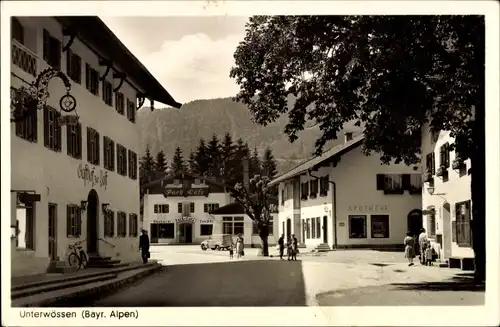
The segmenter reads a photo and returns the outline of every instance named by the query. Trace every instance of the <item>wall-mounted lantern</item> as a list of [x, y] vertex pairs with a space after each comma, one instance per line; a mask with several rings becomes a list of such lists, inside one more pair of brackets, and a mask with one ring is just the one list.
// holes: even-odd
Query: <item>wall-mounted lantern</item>
[[105, 213], [107, 212], [109, 205], [109, 203], [102, 203], [102, 212]]
[[82, 212], [86, 210], [87, 205], [87, 201], [81, 201], [80, 209]]

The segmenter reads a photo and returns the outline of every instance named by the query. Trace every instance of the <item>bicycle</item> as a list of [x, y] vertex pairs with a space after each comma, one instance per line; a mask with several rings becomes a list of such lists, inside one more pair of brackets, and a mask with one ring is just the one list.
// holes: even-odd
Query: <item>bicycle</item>
[[87, 269], [88, 260], [87, 256], [81, 245], [83, 241], [79, 241], [71, 245], [70, 243], [69, 248], [73, 251], [69, 254], [68, 259], [69, 265], [73, 267], [73, 266], [77, 266], [78, 271], [82, 266]]

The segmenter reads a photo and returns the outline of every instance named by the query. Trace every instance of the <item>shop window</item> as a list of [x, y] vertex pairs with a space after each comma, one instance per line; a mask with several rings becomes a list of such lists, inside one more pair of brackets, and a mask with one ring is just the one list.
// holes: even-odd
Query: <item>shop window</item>
[[44, 29], [43, 32], [43, 59], [51, 66], [56, 69], [61, 69], [61, 54], [62, 52], [61, 43], [58, 39], [53, 37], [48, 31]]
[[389, 215], [371, 215], [371, 238], [389, 238]]
[[89, 127], [87, 127], [87, 158], [88, 162], [94, 165], [99, 165], [100, 163], [100, 142], [99, 133], [95, 130]]
[[315, 218], [311, 218], [311, 238], [314, 239], [316, 238], [316, 220]]
[[124, 102], [124, 94], [120, 92], [116, 92], [115, 95], [115, 107], [117, 112], [122, 115], [124, 114], [125, 103]]
[[309, 239], [310, 239], [311, 234], [311, 230], [310, 226], [311, 228], [310, 220], [308, 217], [306, 220], [306, 238]]
[[349, 218], [349, 238], [367, 238], [366, 223], [366, 215], [349, 215], [348, 220]]
[[76, 205], [67, 205], [67, 236], [75, 237], [79, 237], [81, 234], [81, 214], [80, 207]]
[[302, 240], [303, 242], [306, 238], [306, 233], [307, 227], [306, 220], [303, 219], [302, 222]]
[[132, 237], [137, 237], [138, 235], [138, 218], [137, 214], [135, 214], [131, 213], [130, 215], [129, 213], [129, 236]]
[[82, 159], [82, 136], [81, 123], [77, 123], [76, 125], [66, 125], [67, 137], [67, 154], [72, 157], [78, 159]]
[[464, 247], [472, 247], [471, 220], [471, 201], [463, 201], [465, 202], [456, 203], [455, 207], [456, 221], [455, 225], [456, 233], [456, 242], [459, 246]]
[[43, 110], [44, 114], [44, 143], [45, 147], [57, 152], [61, 151], [62, 136], [61, 133], [61, 126], [59, 121], [60, 113], [55, 109], [48, 106], [45, 106]]
[[135, 180], [137, 179], [137, 168], [138, 170], [137, 163], [137, 154], [131, 150], [128, 150], [128, 173], [130, 179]]
[[321, 222], [320, 217], [317, 217], [316, 220], [316, 238], [321, 238]]
[[105, 80], [103, 80], [102, 83], [102, 96], [103, 100], [107, 105], [112, 106], [113, 106], [113, 88], [111, 83]]
[[310, 198], [316, 198], [316, 197], [318, 193], [318, 179], [313, 179], [309, 182], [310, 184]]
[[99, 85], [99, 73], [88, 64], [86, 64], [86, 89], [90, 92], [95, 95], [98, 95]]
[[16, 208], [16, 247], [20, 249], [35, 250], [35, 221], [34, 217], [35, 211], [33, 205], [27, 205], [25, 206]]
[[171, 239], [175, 238], [175, 227], [174, 223], [164, 223], [158, 224], [155, 223], [151, 224], [151, 231], [152, 229], [151, 235], [152, 233], [151, 238], [158, 239]]
[[117, 215], [117, 236], [120, 237], [126, 237], [127, 233], [126, 218], [126, 213], [124, 212], [118, 212]]
[[110, 171], [114, 171], [115, 167], [115, 142], [105, 135], [103, 138], [104, 156], [104, 168]]
[[167, 204], [155, 204], [154, 207], [154, 213], [160, 213], [162, 214], [169, 213], [169, 205]]
[[233, 235], [244, 234], [244, 217], [223, 217], [223, 233]]
[[75, 82], [81, 85], [82, 69], [81, 62], [81, 58], [70, 49], [68, 49], [67, 52], [67, 75]]
[[114, 237], [115, 233], [114, 223], [115, 219], [115, 215], [113, 210], [107, 210], [104, 215], [104, 236], [107, 237]]
[[208, 236], [212, 235], [213, 231], [213, 224], [201, 224], [200, 227], [200, 235], [203, 236]]

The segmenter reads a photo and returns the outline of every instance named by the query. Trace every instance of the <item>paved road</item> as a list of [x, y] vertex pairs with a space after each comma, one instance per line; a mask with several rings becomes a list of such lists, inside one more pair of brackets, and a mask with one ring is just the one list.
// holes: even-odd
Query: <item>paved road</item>
[[[421, 290], [395, 292], [396, 286], [386, 286], [395, 283], [417, 283], [421, 285], [453, 278], [460, 271], [435, 267], [414, 266], [408, 268], [401, 253], [397, 253], [362, 250], [338, 251], [319, 256], [303, 253], [297, 262], [281, 261], [278, 257], [268, 258], [258, 257], [258, 249], [245, 249], [245, 258], [230, 260], [227, 251], [203, 251], [197, 246], [158, 246], [151, 249], [151, 258], [159, 261], [165, 266], [165, 270], [109, 296], [81, 304], [87, 306], [111, 306], [115, 307], [152, 306], [291, 306], [367, 304], [392, 305], [396, 302], [415, 303], [415, 305], [436, 305], [430, 301], [423, 304], [416, 294]], [[462, 298], [476, 298], [465, 303], [476, 303], [478, 298], [484, 298], [484, 292], [463, 291]], [[392, 295], [382, 296], [383, 291]], [[272, 248], [271, 253], [276, 254], [276, 250]], [[397, 299], [402, 296], [408, 300]]]

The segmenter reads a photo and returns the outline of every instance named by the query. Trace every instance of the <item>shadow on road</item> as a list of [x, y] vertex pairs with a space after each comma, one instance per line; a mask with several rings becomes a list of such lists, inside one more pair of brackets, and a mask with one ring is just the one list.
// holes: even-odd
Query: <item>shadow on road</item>
[[460, 291], [485, 292], [485, 283], [478, 283], [473, 280], [474, 273], [459, 273], [449, 279], [439, 282], [408, 283], [394, 283], [390, 285], [397, 286], [396, 290], [407, 290], [430, 291]]
[[90, 299], [80, 299], [77, 306], [120, 307], [202, 306], [306, 306], [306, 301], [304, 280], [301, 261], [288, 261], [254, 260], [236, 261], [231, 262], [176, 265], [168, 266], [160, 273], [105, 297]]

